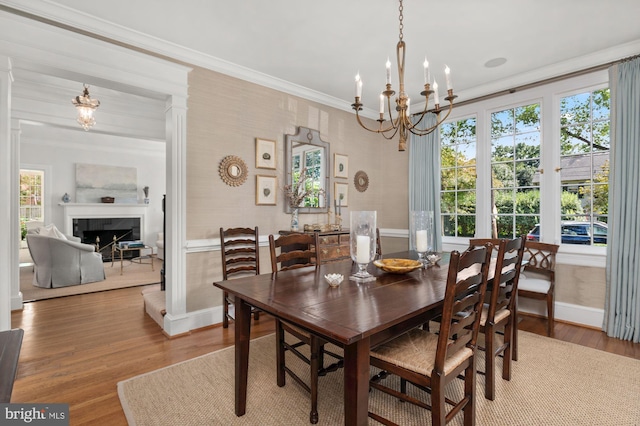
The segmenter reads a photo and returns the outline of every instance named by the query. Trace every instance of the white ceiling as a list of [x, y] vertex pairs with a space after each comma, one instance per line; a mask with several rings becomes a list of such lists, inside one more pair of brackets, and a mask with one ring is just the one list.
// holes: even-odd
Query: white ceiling
[[[223, 1], [191, 0], [113, 0], [100, 2], [81, 0], [0, 0], [1, 4], [200, 66], [223, 72], [346, 109], [353, 102], [355, 73], [359, 72], [364, 82], [363, 100], [367, 108], [376, 109], [378, 96], [384, 85], [386, 58], [392, 59], [392, 84], [397, 92], [397, 70], [395, 62], [395, 46], [398, 40], [398, 2], [394, 0], [245, 0]], [[459, 101], [497, 92], [609, 62], [640, 53], [640, 0], [488, 0], [427, 1], [404, 0], [404, 40], [407, 44], [406, 89], [415, 104], [423, 84], [422, 62], [427, 54], [432, 74], [444, 88], [444, 64], [451, 68], [453, 85]], [[493, 68], [485, 67], [484, 63], [495, 58], [506, 58], [506, 64]]]

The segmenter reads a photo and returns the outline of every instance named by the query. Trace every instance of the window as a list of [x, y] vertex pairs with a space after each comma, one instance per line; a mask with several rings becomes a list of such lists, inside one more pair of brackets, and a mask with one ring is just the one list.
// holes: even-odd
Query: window
[[[608, 199], [610, 106], [609, 89], [601, 89], [562, 97], [560, 103], [560, 119], [561, 177], [561, 209], [562, 243], [573, 244], [606, 245], [608, 205]], [[566, 239], [564, 230], [566, 222], [577, 222], [584, 231], [582, 239]]]
[[447, 236], [461, 236], [470, 237], [475, 235], [476, 203], [476, 118], [468, 118], [462, 120], [446, 123], [440, 126], [441, 138], [441, 217], [443, 234]]
[[[468, 244], [468, 238], [511, 238], [526, 235], [527, 239], [563, 245], [563, 255], [569, 255], [572, 263], [583, 264], [585, 254], [598, 256], [598, 263], [606, 254], [608, 211], [608, 196], [610, 105], [607, 70], [601, 70], [568, 79], [560, 80], [500, 96], [496, 96], [455, 107], [449, 121], [441, 125], [441, 180], [442, 240], [448, 249], [458, 249]], [[475, 181], [464, 178], [477, 172]]]
[[540, 165], [540, 105], [536, 103], [491, 113], [491, 203], [493, 212], [491, 216], [491, 232], [493, 238], [514, 238], [528, 233], [539, 222], [540, 206], [540, 195], [538, 170]]
[[23, 239], [26, 232], [26, 222], [33, 221], [44, 221], [43, 199], [44, 181], [44, 172], [40, 170], [23, 170], [20, 171], [20, 184], [19, 197], [21, 232]]

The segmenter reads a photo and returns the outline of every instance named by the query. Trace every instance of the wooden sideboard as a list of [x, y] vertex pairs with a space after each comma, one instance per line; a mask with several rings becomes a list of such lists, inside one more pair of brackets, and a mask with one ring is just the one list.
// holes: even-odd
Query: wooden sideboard
[[343, 260], [350, 258], [350, 234], [348, 230], [339, 231], [318, 232], [318, 238], [319, 246], [317, 249], [319, 263], [325, 263]]
[[[308, 233], [317, 233], [318, 235], [319, 246], [317, 249], [318, 259], [319, 263], [326, 263], [348, 259], [350, 258], [350, 247], [349, 243], [350, 235], [349, 230], [343, 230], [339, 231], [329, 231], [323, 232], [317, 231]], [[291, 234], [293, 231], [279, 231], [279, 234], [284, 235]]]

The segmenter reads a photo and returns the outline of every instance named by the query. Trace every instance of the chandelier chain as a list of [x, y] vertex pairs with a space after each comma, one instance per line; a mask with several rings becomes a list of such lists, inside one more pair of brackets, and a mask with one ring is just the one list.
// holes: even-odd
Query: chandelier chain
[[400, 0], [399, 5], [399, 40], [402, 41], [403, 39], [403, 7], [402, 0]]

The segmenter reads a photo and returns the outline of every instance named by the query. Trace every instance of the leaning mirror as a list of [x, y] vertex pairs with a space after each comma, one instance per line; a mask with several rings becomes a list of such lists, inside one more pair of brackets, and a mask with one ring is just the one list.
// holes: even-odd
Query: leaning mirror
[[[329, 181], [330, 177], [329, 162], [330, 155], [329, 148], [329, 143], [321, 140], [319, 131], [299, 126], [295, 135], [285, 135], [285, 183], [288, 188], [298, 188], [298, 194], [308, 193], [307, 196], [302, 197], [298, 205], [298, 213], [324, 213], [328, 212], [327, 200], [330, 200]], [[291, 214], [292, 208], [290, 201], [285, 199], [285, 211]], [[300, 184], [300, 176], [307, 178], [304, 183]]]

